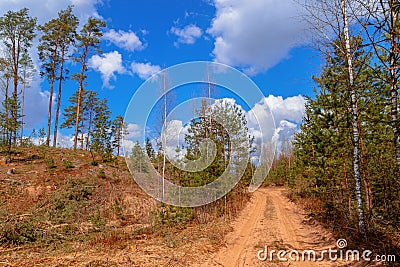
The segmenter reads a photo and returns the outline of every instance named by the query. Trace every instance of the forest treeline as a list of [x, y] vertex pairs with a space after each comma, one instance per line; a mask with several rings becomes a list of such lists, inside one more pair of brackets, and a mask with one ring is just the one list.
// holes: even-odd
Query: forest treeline
[[[399, 99], [398, 94], [399, 86], [400, 34], [399, 1], [357, 1], [331, 0], [329, 1], [304, 1], [303, 4], [307, 10], [307, 18], [312, 18], [316, 31], [323, 35], [321, 26], [325, 26], [325, 33], [332, 33], [333, 39], [326, 39], [327, 35], [321, 37], [318, 46], [325, 60], [321, 73], [313, 78], [315, 82], [314, 96], [308, 98], [305, 114], [299, 131], [292, 142], [287, 144], [274, 163], [269, 176], [269, 182], [287, 184], [292, 190], [293, 196], [307, 200], [309, 211], [321, 220], [333, 227], [337, 233], [344, 233], [348, 236], [356, 236], [370, 240], [369, 245], [382, 242], [382, 246], [388, 248], [398, 246], [400, 230], [400, 174]], [[372, 235], [378, 238], [371, 239]]]
[[[123, 137], [128, 134], [127, 125], [121, 115], [111, 119], [111, 112], [107, 105], [107, 99], [102, 99], [97, 92], [87, 89], [88, 59], [93, 55], [102, 53], [100, 46], [103, 33], [107, 23], [91, 16], [81, 27], [78, 19], [73, 13], [73, 6], [58, 12], [58, 17], [52, 19], [42, 25], [38, 25], [36, 18], [31, 17], [27, 8], [16, 11], [7, 11], [0, 19], [0, 40], [3, 46], [0, 56], [0, 88], [4, 96], [1, 109], [0, 138], [3, 153], [10, 154], [19, 147], [32, 146], [34, 140], [38, 140], [41, 146], [58, 146], [57, 139], [60, 127], [74, 130], [73, 149], [89, 150], [92, 154], [93, 164], [97, 164], [96, 158], [100, 157], [104, 161], [112, 160], [113, 155], [120, 155]], [[248, 196], [244, 185], [249, 183], [255, 166], [249, 162], [245, 155], [251, 152], [253, 139], [249, 136], [245, 118], [239, 106], [220, 101], [213, 105], [203, 102], [201, 108], [198, 112], [199, 118], [191, 121], [190, 132], [185, 138], [187, 145], [184, 155], [181, 147], [177, 147], [176, 153], [180, 155], [174, 165], [167, 157], [167, 148], [163, 142], [162, 126], [155, 130], [156, 134], [146, 141], [143, 148], [139, 141], [134, 145], [132, 151], [124, 151], [131, 160], [131, 172], [136, 173], [148, 173], [152, 165], [162, 178], [183, 186], [200, 186], [213, 181], [223, 174], [229, 163], [234, 159], [235, 173], [239, 170], [245, 172], [242, 180], [229, 195], [213, 204], [196, 209], [177, 208], [169, 206], [159, 214], [163, 220], [168, 216], [168, 222], [197, 219], [203, 221], [207, 218], [235, 213], [247, 202]], [[26, 93], [38, 72], [48, 86], [49, 94], [47, 125], [38, 131], [33, 129], [29, 137], [24, 134], [25, 103], [31, 100], [26, 98]], [[207, 168], [198, 172], [182, 171], [179, 165], [191, 164], [201, 157], [205, 150], [202, 144], [204, 138], [210, 138], [216, 145], [216, 157]], [[165, 101], [161, 101], [159, 116], [160, 125], [168, 126], [167, 120], [170, 99], [164, 94]], [[66, 105], [61, 102], [66, 80], [76, 81], [76, 86]], [[37, 50], [40, 66], [36, 70], [31, 58], [34, 40], [38, 40]], [[234, 154], [230, 151], [234, 140], [241, 148], [238, 154]], [[72, 65], [78, 66], [79, 72], [70, 74]], [[61, 111], [62, 104], [67, 106]]]
[[[30, 145], [33, 139], [39, 138], [43, 145], [56, 147], [59, 127], [74, 129], [73, 147], [92, 151], [100, 154], [104, 160], [111, 157], [112, 153], [119, 155], [123, 135], [127, 133], [127, 126], [121, 115], [111, 119], [111, 112], [108, 107], [106, 99], [101, 99], [96, 92], [88, 89], [87, 82], [88, 60], [91, 55], [101, 53], [100, 45], [102, 34], [102, 30], [106, 25], [105, 21], [90, 17], [78, 33], [79, 20], [73, 13], [73, 7], [71, 6], [58, 13], [58, 17], [52, 19], [42, 25], [37, 25], [37, 19], [30, 16], [27, 7], [17, 11], [9, 11], [0, 18], [0, 39], [2, 46], [0, 57], [0, 85], [2, 92], [0, 118], [0, 141], [4, 151], [10, 154], [13, 147]], [[35, 129], [30, 136], [24, 136], [25, 103], [32, 100], [26, 98], [26, 92], [35, 77], [37, 71], [48, 85], [49, 91], [47, 126], [36, 133]], [[68, 101], [68, 105], [63, 112], [63, 120], [60, 126], [61, 102], [64, 82], [68, 79], [75, 80], [77, 85], [74, 93]], [[36, 37], [39, 37], [39, 43], [37, 47], [40, 69], [36, 70], [30, 55], [31, 48]], [[70, 74], [70, 68], [74, 64], [78, 64], [80, 72]], [[53, 99], [55, 95], [57, 99]]]

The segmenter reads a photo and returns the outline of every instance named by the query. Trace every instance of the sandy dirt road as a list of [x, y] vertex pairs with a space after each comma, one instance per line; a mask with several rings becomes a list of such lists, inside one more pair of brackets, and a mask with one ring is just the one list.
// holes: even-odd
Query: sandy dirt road
[[[330, 248], [336, 249], [336, 242], [328, 232], [318, 225], [309, 223], [303, 211], [290, 201], [283, 195], [284, 190], [276, 187], [262, 188], [255, 192], [250, 202], [233, 223], [233, 231], [226, 236], [225, 246], [220, 249], [217, 253], [209, 256], [208, 260], [193, 266], [224, 266], [228, 267], [245, 266], [338, 266], [343, 266], [344, 262], [337, 262], [325, 261], [321, 262], [307, 261], [290, 261], [289, 256], [285, 255], [288, 261], [279, 261], [276, 253], [271, 260], [269, 257], [271, 250], [288, 250], [286, 251], [296, 250], [301, 253], [305, 250], [313, 250], [317, 251], [317, 255], [322, 250]], [[264, 261], [260, 260], [257, 255], [260, 250], [265, 250], [265, 246], [268, 246], [268, 258]], [[265, 256], [265, 253], [259, 253], [261, 258]]]

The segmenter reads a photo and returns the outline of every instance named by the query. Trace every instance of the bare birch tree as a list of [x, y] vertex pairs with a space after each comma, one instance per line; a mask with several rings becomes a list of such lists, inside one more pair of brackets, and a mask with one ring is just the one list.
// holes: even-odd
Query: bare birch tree
[[157, 105], [156, 110], [155, 124], [153, 126], [153, 138], [157, 141], [158, 145], [157, 168], [161, 175], [161, 183], [157, 187], [161, 188], [160, 193], [161, 193], [160, 200], [163, 200], [165, 196], [165, 180], [167, 176], [167, 148], [169, 141], [170, 137], [167, 131], [168, 125], [168, 118], [171, 108], [173, 104], [173, 93], [169, 92], [170, 86], [169, 76], [167, 70], [164, 70], [157, 75], [158, 80], [159, 78], [160, 90], [160, 99]]
[[[348, 91], [350, 95], [350, 106], [352, 130], [353, 152], [353, 168], [355, 183], [355, 194], [357, 205], [357, 212], [358, 218], [359, 230], [365, 237], [367, 230], [364, 215], [364, 209], [361, 186], [362, 179], [360, 169], [360, 150], [359, 121], [357, 106], [357, 97], [354, 79], [353, 54], [354, 50], [351, 46], [350, 37], [350, 23], [355, 20], [354, 16], [360, 8], [354, 1], [346, 0], [307, 0], [299, 2], [306, 12], [304, 17], [311, 26], [318, 37], [317, 40], [325, 47], [335, 46], [345, 56], [348, 75]], [[353, 12], [350, 17], [349, 6]]]

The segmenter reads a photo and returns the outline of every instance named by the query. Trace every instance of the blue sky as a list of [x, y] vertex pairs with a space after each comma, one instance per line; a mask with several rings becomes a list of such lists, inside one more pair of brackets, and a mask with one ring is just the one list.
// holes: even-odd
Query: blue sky
[[[230, 65], [247, 74], [261, 90], [266, 98], [264, 102], [270, 105], [279, 126], [279, 121], [287, 121], [299, 125], [304, 109], [304, 101], [297, 95], [312, 95], [312, 75], [318, 75], [321, 65], [318, 53], [310, 48], [307, 38], [307, 26], [298, 19], [299, 13], [298, 8], [292, 0], [187, 0], [145, 0], [141, 1], [93, 0], [2, 0], [0, 4], [0, 16], [10, 9], [15, 10], [28, 6], [31, 16], [36, 16], [40, 25], [56, 16], [58, 11], [65, 8], [70, 4], [75, 4], [75, 13], [81, 19], [81, 26], [90, 15], [104, 19], [107, 23], [101, 45], [103, 51], [103, 55], [94, 55], [90, 59], [87, 88], [98, 92], [100, 96], [107, 99], [114, 116], [124, 113], [131, 98], [139, 86], [152, 74], [163, 68], [190, 61], [214, 61]], [[31, 99], [27, 105], [27, 128], [39, 128], [45, 125], [49, 93], [47, 82], [37, 77], [26, 96]], [[78, 87], [76, 82], [70, 81], [66, 83], [62, 99], [62, 109], [67, 105], [67, 99]], [[78, 72], [78, 66], [71, 63], [69, 66], [71, 73]], [[38, 62], [34, 46], [31, 53], [37, 66]], [[62, 135], [69, 135], [70, 131], [62, 131]], [[143, 125], [131, 125], [132, 129]]]

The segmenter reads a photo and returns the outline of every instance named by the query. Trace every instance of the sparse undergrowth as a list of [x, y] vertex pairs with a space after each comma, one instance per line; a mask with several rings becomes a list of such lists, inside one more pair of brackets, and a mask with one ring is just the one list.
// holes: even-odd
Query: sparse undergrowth
[[[325, 204], [318, 198], [314, 196], [302, 194], [290, 190], [287, 197], [305, 209], [311, 220], [319, 222], [332, 232], [337, 239], [341, 238], [345, 238], [352, 249], [365, 250], [370, 250], [379, 255], [395, 255], [396, 259], [400, 259], [400, 237], [395, 229], [391, 229], [389, 225], [384, 229], [378, 229], [374, 224], [369, 224], [369, 231], [366, 238], [361, 235], [356, 228], [345, 227], [349, 223], [344, 216], [346, 212], [342, 210], [338, 210], [329, 205]], [[387, 262], [385, 266], [396, 266], [397, 263]], [[331, 219], [335, 217], [335, 221]], [[356, 217], [351, 219], [356, 220]]]
[[[27, 266], [52, 262], [69, 265], [104, 266], [113, 266], [109, 260], [108, 265], [102, 265], [102, 256], [94, 258], [84, 254], [95, 249], [107, 259], [116, 257], [115, 266], [122, 262], [116, 255], [130, 255], [132, 261], [141, 262], [140, 266], [154, 266], [154, 261], [158, 264], [171, 262], [172, 266], [185, 266], [191, 255], [198, 254], [205, 254], [216, 249], [221, 243], [225, 234], [229, 229], [225, 221], [233, 217], [247, 202], [249, 197], [243, 186], [239, 186], [225, 198], [206, 206], [192, 209], [186, 208], [178, 208], [166, 205], [158, 205], [138, 187], [128, 172], [123, 158], [99, 165], [93, 164], [93, 160], [88, 152], [48, 148], [32, 148], [21, 149], [12, 156], [9, 165], [0, 165], [0, 251], [1, 264], [6, 263], [12, 266]], [[152, 248], [169, 256], [157, 256], [152, 262], [147, 261], [146, 251]], [[79, 261], [71, 261], [64, 258], [80, 251], [84, 251]], [[6, 173], [11, 167], [15, 170], [12, 175]], [[139, 254], [137, 247], [139, 243], [142, 249]], [[138, 254], [132, 258], [132, 251]], [[106, 248], [108, 253], [101, 252]]]

